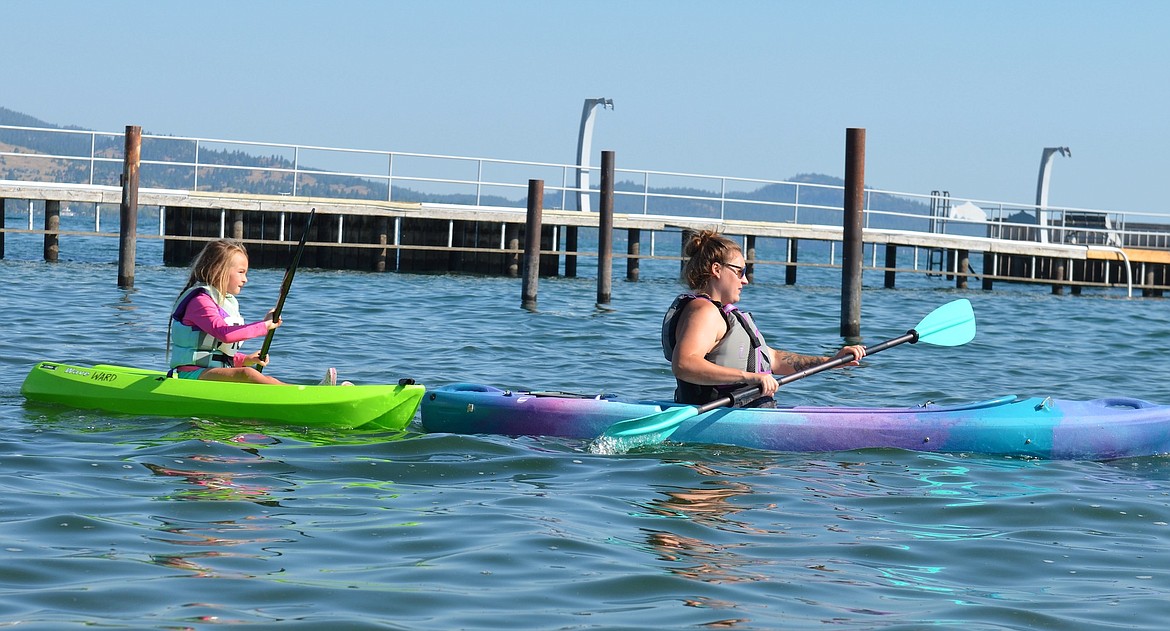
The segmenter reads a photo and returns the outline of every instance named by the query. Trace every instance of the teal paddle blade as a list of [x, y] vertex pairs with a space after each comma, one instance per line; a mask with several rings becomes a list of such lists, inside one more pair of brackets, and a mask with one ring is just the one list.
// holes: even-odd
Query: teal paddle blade
[[914, 330], [918, 335], [920, 341], [939, 346], [957, 346], [965, 344], [973, 339], [976, 333], [975, 316], [970, 301], [966, 299], [959, 299], [940, 306], [925, 317]]
[[660, 432], [664, 430], [672, 430], [684, 421], [697, 415], [697, 408], [693, 406], [681, 406], [669, 408], [661, 412], [637, 418], [617, 422], [612, 425], [604, 432], [603, 437], [620, 438]]

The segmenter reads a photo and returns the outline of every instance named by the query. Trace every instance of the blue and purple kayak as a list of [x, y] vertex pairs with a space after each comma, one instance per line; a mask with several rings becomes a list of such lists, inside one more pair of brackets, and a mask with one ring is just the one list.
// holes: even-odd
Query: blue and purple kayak
[[[1081, 459], [1104, 460], [1170, 453], [1170, 407], [1122, 397], [1079, 401], [1037, 397], [1006, 396], [976, 403], [940, 406], [932, 404], [905, 408], [785, 407], [770, 409], [721, 408], [687, 419], [669, 436], [672, 442], [721, 444], [784, 452], [824, 452], [874, 448], [895, 448], [919, 451], [1023, 456], [1052, 459]], [[439, 433], [550, 436], [589, 439], [600, 437], [613, 423], [658, 413], [677, 404], [628, 400], [611, 397], [501, 390], [490, 386], [462, 383], [428, 390], [421, 405], [422, 424], [426, 431]]]

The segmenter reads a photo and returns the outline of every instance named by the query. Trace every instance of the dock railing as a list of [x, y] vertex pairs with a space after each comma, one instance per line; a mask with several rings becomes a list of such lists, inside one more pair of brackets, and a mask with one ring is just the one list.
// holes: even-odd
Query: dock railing
[[[142, 134], [140, 188], [149, 189], [440, 204], [472, 207], [525, 209], [529, 179], [544, 180], [546, 208], [576, 211], [578, 193], [598, 196], [597, 189], [582, 191], [574, 187], [578, 165], [501, 159], [206, 138]], [[1170, 226], [1165, 215], [1090, 209], [1049, 207], [1040, 213], [1034, 205], [947, 197], [938, 205], [939, 193], [925, 194], [867, 189], [865, 197], [865, 227], [1021, 240], [1170, 250]], [[616, 168], [615, 213], [684, 219], [709, 219], [714, 225], [729, 220], [775, 223], [841, 226], [844, 185]], [[0, 125], [0, 180], [88, 186], [120, 186], [125, 133]], [[1044, 215], [1047, 226], [1040, 228], [1037, 217]]]

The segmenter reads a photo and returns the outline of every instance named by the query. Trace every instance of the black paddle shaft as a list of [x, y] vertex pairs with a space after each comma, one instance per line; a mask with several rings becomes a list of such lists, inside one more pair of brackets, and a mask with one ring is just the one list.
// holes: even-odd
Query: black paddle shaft
[[[854, 359], [851, 355], [837, 358], [778, 379], [778, 385], [781, 386], [814, 374], [851, 363]], [[867, 356], [907, 342], [916, 343], [920, 336], [913, 328], [904, 335], [881, 342], [870, 347], [865, 347]]]
[[[739, 405], [760, 395], [762, 389], [758, 386], [752, 386], [735, 391], [728, 395], [702, 405], [697, 408], [696, 414], [701, 414], [728, 405]], [[852, 356], [836, 358], [826, 362], [783, 377], [777, 380], [779, 387], [814, 374], [848, 364], [854, 360]], [[919, 338], [919, 334], [911, 328], [906, 334], [865, 348], [867, 356], [907, 342], [916, 343]]]
[[[312, 222], [315, 216], [315, 207], [308, 214], [303, 232], [296, 251], [284, 277], [277, 303], [273, 311], [272, 318], [274, 322], [279, 320], [287, 296], [291, 287], [294, 275], [302, 256]], [[267, 333], [258, 357], [262, 360], [266, 358], [276, 329], [270, 329]], [[262, 372], [263, 366], [257, 365], [256, 370]]]

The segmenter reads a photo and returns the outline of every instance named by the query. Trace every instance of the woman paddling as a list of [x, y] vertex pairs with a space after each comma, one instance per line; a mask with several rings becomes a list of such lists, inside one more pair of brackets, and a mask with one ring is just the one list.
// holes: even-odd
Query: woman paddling
[[[831, 360], [831, 357], [805, 355], [769, 348], [749, 315], [736, 307], [742, 288], [749, 283], [745, 276], [746, 262], [740, 247], [735, 242], [711, 230], [693, 233], [685, 244], [684, 255], [688, 257], [683, 270], [683, 279], [692, 291], [676, 298], [665, 315], [662, 328], [662, 346], [677, 382], [675, 401], [679, 403], [700, 404], [718, 399], [743, 386], [758, 385], [761, 391], [760, 398], [747, 403], [747, 407], [773, 407], [778, 383], [773, 375], [788, 375]], [[855, 366], [865, 354], [864, 346], [844, 346], [834, 357], [853, 357], [847, 365]]]
[[[242, 341], [265, 335], [282, 324], [280, 319], [273, 320], [271, 309], [261, 321], [246, 323], [240, 313], [236, 297], [247, 283], [248, 257], [244, 245], [235, 241], [222, 239], [209, 242], [193, 261], [189, 280], [173, 305], [168, 335], [171, 375], [188, 379], [278, 384], [282, 382], [257, 370], [254, 366], [267, 366], [268, 357], [259, 357], [259, 351], [248, 355], [237, 351]], [[322, 385], [336, 385], [336, 371], [333, 367], [327, 369]]]

